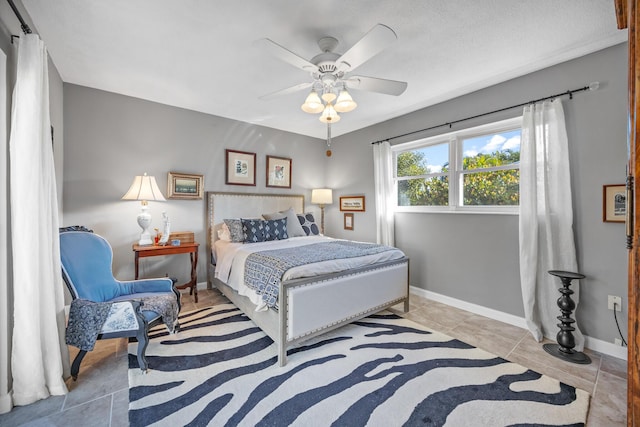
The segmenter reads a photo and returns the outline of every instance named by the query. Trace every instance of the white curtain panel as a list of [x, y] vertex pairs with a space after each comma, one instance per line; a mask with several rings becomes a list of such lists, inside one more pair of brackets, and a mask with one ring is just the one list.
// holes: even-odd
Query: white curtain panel
[[66, 394], [67, 389], [63, 379], [68, 362], [68, 352], [64, 340], [65, 314], [58, 239], [58, 213], [54, 165], [49, 112], [49, 93], [46, 48], [37, 35], [22, 35], [19, 40], [16, 79], [12, 103], [10, 144], [11, 227], [12, 237], [14, 317], [11, 363], [13, 386], [12, 396], [14, 405], [26, 405], [49, 396]]
[[0, 364], [0, 413], [6, 413], [12, 409], [11, 391], [9, 364], [10, 357], [11, 315], [12, 310], [9, 300], [10, 275], [8, 270], [10, 250], [8, 211], [8, 186], [9, 172], [6, 118], [7, 114], [7, 88], [6, 84], [7, 78], [6, 68], [7, 58], [6, 54], [0, 49], [0, 166], [0, 223], [0, 317]]
[[375, 195], [376, 209], [377, 243], [392, 246], [395, 244], [394, 239], [394, 215], [393, 200], [394, 192], [393, 169], [391, 148], [388, 140], [384, 142], [373, 144], [374, 166]]
[[[562, 101], [557, 99], [525, 107], [523, 118], [520, 167], [520, 206], [519, 227], [520, 271], [525, 317], [529, 329], [538, 342], [545, 336], [554, 340], [559, 329], [557, 317], [560, 313], [557, 302], [561, 285], [559, 278], [549, 275], [548, 270], [563, 270], [578, 273], [573, 228], [573, 216], [568, 145]], [[584, 344], [584, 337], [575, 323], [575, 350], [582, 351]], [[570, 288], [576, 293], [571, 297], [577, 304], [579, 299], [579, 281], [573, 280]]]

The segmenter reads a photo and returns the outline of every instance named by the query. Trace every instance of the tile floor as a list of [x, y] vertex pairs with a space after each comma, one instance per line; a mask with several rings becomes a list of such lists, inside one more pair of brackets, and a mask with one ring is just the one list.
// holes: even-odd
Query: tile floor
[[[591, 365], [577, 365], [561, 361], [547, 354], [526, 330], [413, 295], [410, 310], [407, 314], [401, 312], [401, 306], [394, 307], [394, 311], [418, 323], [451, 336], [584, 390], [592, 395], [587, 423], [587, 427], [601, 427], [626, 426], [626, 361], [587, 350], [592, 360]], [[80, 374], [76, 382], [68, 380], [69, 393], [65, 396], [55, 396], [24, 407], [17, 407], [7, 414], [0, 415], [0, 426], [45, 426], [112, 427], [128, 425], [127, 339], [113, 339], [98, 342], [95, 349], [86, 356], [81, 366]], [[194, 304], [191, 295], [183, 294], [183, 312], [209, 306], [227, 300], [216, 290], [199, 290], [199, 304]], [[75, 357], [77, 349], [70, 347], [71, 358]]]

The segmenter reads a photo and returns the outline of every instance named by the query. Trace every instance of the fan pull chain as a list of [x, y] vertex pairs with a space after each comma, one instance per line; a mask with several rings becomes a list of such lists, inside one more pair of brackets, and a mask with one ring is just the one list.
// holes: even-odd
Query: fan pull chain
[[[329, 148], [331, 143], [331, 122], [328, 122], [327, 125], [327, 147]], [[332, 153], [331, 149], [327, 149], [326, 154], [327, 157], [331, 157]]]

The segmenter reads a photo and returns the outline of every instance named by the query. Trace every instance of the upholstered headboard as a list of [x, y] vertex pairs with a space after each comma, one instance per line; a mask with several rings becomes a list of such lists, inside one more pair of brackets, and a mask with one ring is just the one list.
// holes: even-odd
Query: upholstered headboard
[[270, 213], [287, 210], [292, 207], [296, 213], [304, 214], [304, 196], [297, 194], [267, 194], [245, 193], [219, 192], [206, 192], [207, 208], [207, 229], [208, 253], [210, 253], [217, 238], [218, 240], [217, 231], [221, 226], [224, 219], [231, 218], [255, 218], [259, 217], [264, 213]]

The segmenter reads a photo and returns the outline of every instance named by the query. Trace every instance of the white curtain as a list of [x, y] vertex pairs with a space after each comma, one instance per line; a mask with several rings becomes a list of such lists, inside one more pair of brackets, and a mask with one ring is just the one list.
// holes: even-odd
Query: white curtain
[[[573, 217], [568, 145], [562, 101], [558, 99], [525, 107], [523, 118], [521, 147], [519, 239], [520, 253], [520, 271], [525, 317], [529, 329], [537, 341], [541, 341], [544, 336], [554, 339], [559, 329], [557, 316], [561, 314], [556, 302], [560, 295], [558, 290], [561, 286], [560, 279], [547, 273], [550, 269], [578, 272], [573, 229]], [[575, 323], [575, 350], [582, 351], [584, 344], [584, 338]], [[570, 288], [576, 293], [571, 297], [577, 304], [579, 299], [579, 281], [573, 280]]]
[[11, 277], [8, 270], [10, 253], [9, 229], [8, 206], [8, 185], [9, 171], [6, 121], [7, 113], [7, 91], [6, 84], [7, 78], [6, 67], [7, 55], [0, 49], [0, 172], [0, 305], [0, 351], [0, 413], [6, 413], [12, 409], [12, 402], [10, 392], [12, 387], [9, 381], [10, 369], [9, 371], [11, 324], [10, 295], [9, 291]]
[[393, 198], [394, 192], [393, 169], [391, 148], [388, 140], [384, 142], [373, 144], [375, 193], [376, 209], [377, 243], [392, 246], [395, 244], [394, 237], [394, 219]]
[[52, 395], [61, 395], [67, 392], [63, 377], [68, 366], [68, 354], [64, 339], [65, 315], [58, 240], [58, 212], [49, 109], [49, 92], [46, 48], [37, 35], [22, 35], [19, 40], [16, 79], [12, 103], [10, 149], [11, 232], [13, 267], [14, 327], [12, 335], [11, 367], [13, 384], [13, 405], [25, 405]]

